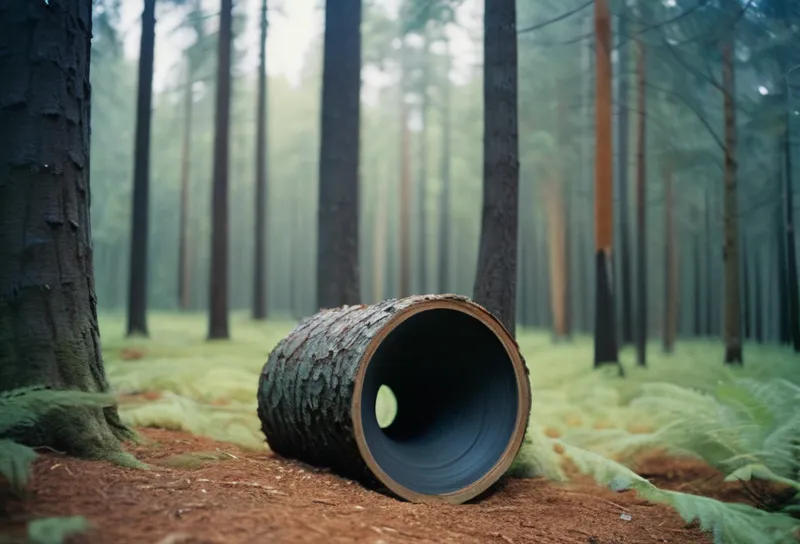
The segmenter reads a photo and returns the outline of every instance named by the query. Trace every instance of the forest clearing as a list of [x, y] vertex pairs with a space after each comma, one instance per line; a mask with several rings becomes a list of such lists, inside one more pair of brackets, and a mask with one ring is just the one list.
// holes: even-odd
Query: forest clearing
[[[94, 528], [73, 542], [322, 542], [504, 542], [578, 543], [713, 542], [695, 523], [686, 523], [671, 506], [649, 501], [635, 492], [613, 492], [607, 488], [614, 469], [595, 480], [572, 464], [554, 439], [617, 459], [661, 488], [736, 503], [775, 507], [795, 494], [789, 487], [755, 480], [722, 482], [732, 466], [725, 463], [730, 457], [753, 456], [748, 460], [777, 467], [781, 424], [797, 416], [796, 399], [777, 399], [774, 394], [786, 391], [776, 379], [797, 379], [800, 371], [787, 349], [753, 346], [751, 353], [760, 370], [726, 369], [718, 364], [713, 345], [703, 341], [682, 343], [674, 357], [654, 357], [649, 369], [636, 369], [627, 350], [621, 356], [629, 373], [623, 381], [613, 372], [585, 373], [583, 362], [591, 349], [590, 338], [577, 337], [572, 345], [554, 347], [542, 331], [521, 331], [518, 341], [530, 367], [533, 401], [528, 441], [510, 475], [486, 496], [464, 505], [429, 506], [404, 502], [323, 470], [274, 456], [268, 452], [255, 409], [257, 375], [272, 345], [295, 326], [293, 322], [255, 323], [239, 313], [232, 316], [237, 333], [231, 340], [209, 343], [204, 340], [201, 316], [154, 312], [150, 319], [158, 331], [149, 340], [124, 338], [121, 316], [101, 316], [109, 378], [119, 398], [122, 420], [140, 429], [145, 443], [129, 450], [153, 470], [141, 470], [44, 453], [35, 465], [28, 500], [12, 505], [12, 517], [84, 515]], [[687, 500], [687, 512], [703, 517], [728, 542], [791, 542], [799, 524], [781, 513], [752, 517], [752, 512], [716, 511]], [[755, 379], [758, 387], [734, 389], [739, 379]], [[703, 438], [705, 432], [715, 429], [714, 439]], [[752, 540], [752, 534], [763, 534], [765, 540]]]

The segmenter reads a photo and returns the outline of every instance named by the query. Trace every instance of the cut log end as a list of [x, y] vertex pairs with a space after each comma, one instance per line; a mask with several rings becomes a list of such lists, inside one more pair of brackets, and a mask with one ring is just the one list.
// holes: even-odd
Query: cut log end
[[[463, 503], [485, 492], [507, 471], [520, 449], [528, 421], [531, 399], [527, 368], [514, 340], [493, 315], [468, 299], [454, 295], [428, 295], [403, 298], [365, 307], [348, 307], [320, 312], [300, 325], [272, 351], [263, 371], [259, 391], [259, 414], [267, 440], [275, 453], [332, 469], [371, 485], [383, 485], [399, 497], [415, 502]], [[390, 389], [396, 400], [396, 415], [388, 426], [380, 426], [376, 414], [377, 393], [382, 386]]]

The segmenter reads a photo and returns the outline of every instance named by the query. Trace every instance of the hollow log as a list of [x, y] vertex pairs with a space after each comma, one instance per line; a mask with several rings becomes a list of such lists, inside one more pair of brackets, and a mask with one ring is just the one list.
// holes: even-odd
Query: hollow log
[[[465, 297], [454, 295], [426, 295], [387, 300], [371, 306], [349, 306], [321, 311], [303, 321], [272, 350], [259, 378], [258, 413], [267, 442], [274, 453], [316, 466], [325, 467], [374, 489], [384, 487], [399, 497], [413, 502], [444, 502], [460, 504], [480, 495], [503, 476], [520, 450], [529, 419], [531, 397], [527, 366], [514, 340], [493, 314]], [[380, 428], [375, 409], [380, 387], [389, 387], [396, 400], [396, 415], [388, 426]]]

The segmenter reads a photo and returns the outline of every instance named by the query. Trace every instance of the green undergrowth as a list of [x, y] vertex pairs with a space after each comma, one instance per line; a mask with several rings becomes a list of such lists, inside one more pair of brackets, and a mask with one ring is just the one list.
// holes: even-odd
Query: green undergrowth
[[[522, 330], [517, 338], [530, 370], [533, 398], [530, 428], [512, 473], [522, 477], [542, 476], [559, 481], [567, 478], [560, 463], [564, 454], [580, 469], [594, 476], [600, 483], [617, 488], [623, 484], [652, 501], [671, 504], [688, 521], [695, 519], [721, 543], [791, 542], [798, 522], [787, 515], [799, 502], [785, 504], [786, 512], [771, 513], [682, 493], [658, 489], [625, 468], [637, 453], [655, 448], [700, 458], [725, 473], [730, 480], [758, 478], [776, 481], [800, 490], [800, 360], [787, 349], [747, 344], [745, 351], [746, 363], [742, 369], [723, 366], [721, 344], [711, 341], [680, 341], [671, 357], [661, 354], [658, 344], [651, 345], [647, 368], [637, 368], [632, 349], [620, 352], [627, 378], [620, 379], [614, 366], [591, 372], [592, 338], [579, 337], [570, 343], [553, 345], [548, 334]], [[110, 379], [117, 393], [135, 396], [124, 397], [119, 410], [125, 424], [182, 430], [255, 449], [266, 448], [256, 413], [256, 388], [259, 373], [273, 346], [295, 326], [292, 322], [254, 323], [241, 313], [232, 315], [232, 340], [223, 342], [207, 342], [205, 316], [155, 313], [148, 318], [152, 339], [125, 340], [122, 316], [101, 315], [104, 351]], [[380, 419], [385, 419], [393, 408], [390, 397], [376, 408]], [[137, 394], [159, 392], [161, 397], [151, 400]]]

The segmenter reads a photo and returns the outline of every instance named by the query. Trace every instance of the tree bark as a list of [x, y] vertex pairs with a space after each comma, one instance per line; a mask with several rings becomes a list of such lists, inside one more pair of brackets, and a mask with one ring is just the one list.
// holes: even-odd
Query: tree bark
[[790, 316], [788, 298], [787, 250], [784, 229], [784, 224], [779, 204], [774, 225], [776, 240], [778, 303], [778, 318], [777, 322], [778, 326], [777, 335], [779, 344], [787, 344], [791, 343], [791, 333]]
[[189, 206], [192, 126], [193, 106], [193, 71], [194, 67], [191, 59], [187, 54], [187, 72], [186, 87], [184, 97], [184, 129], [181, 156], [180, 189], [179, 247], [178, 282], [179, 308], [185, 311], [189, 309], [191, 298], [191, 273], [189, 249]]
[[[110, 391], [102, 357], [94, 281], [90, 210], [90, 66], [92, 23], [91, 0], [49, 3], [18, 1], [0, 3], [0, 34], [4, 52], [0, 58], [0, 246], [0, 391], [36, 386], [97, 392]], [[45, 446], [79, 456], [106, 457], [121, 453], [119, 440], [134, 436], [119, 420], [116, 407], [97, 409], [80, 407], [49, 412], [33, 426], [25, 427], [15, 439], [30, 446]]]
[[496, 315], [513, 336], [515, 334], [519, 181], [517, 97], [518, 91], [517, 60], [516, 9], [515, 0], [486, 0], [484, 23], [484, 127], [483, 204], [478, 263], [474, 287], [474, 300]]
[[742, 297], [743, 305], [742, 318], [744, 333], [744, 340], [752, 340], [751, 327], [750, 288], [749, 283], [749, 276], [748, 269], [749, 265], [748, 258], [748, 246], [746, 236], [742, 236], [741, 242], [740, 265], [742, 281]]
[[665, 217], [664, 221], [665, 227], [665, 270], [664, 329], [662, 339], [663, 353], [673, 353], [677, 332], [678, 310], [678, 296], [679, 298], [677, 255], [674, 210], [673, 173], [671, 164], [666, 164], [664, 170], [665, 196]]
[[709, 190], [705, 190], [705, 222], [706, 244], [706, 316], [705, 329], [707, 337], [712, 337], [716, 332], [713, 325], [713, 318], [714, 312], [713, 305], [715, 298], [713, 294], [718, 285], [714, 280], [713, 239], [711, 225], [711, 216], [712, 212], [711, 208]]
[[423, 48], [421, 94], [421, 103], [420, 110], [422, 126], [419, 141], [418, 188], [417, 203], [418, 207], [417, 236], [419, 292], [428, 293], [428, 226], [427, 215], [427, 164], [428, 160], [427, 149], [429, 102], [428, 86], [429, 82], [430, 44], [427, 29], [424, 29]]
[[606, 364], [618, 364], [618, 354], [616, 334], [614, 302], [614, 291], [612, 250], [613, 244], [613, 210], [612, 117], [611, 107], [612, 97], [612, 75], [610, 55], [611, 44], [610, 19], [607, 0], [595, 0], [596, 67], [595, 178], [595, 217], [596, 277], [595, 329], [594, 342], [594, 367]]
[[328, 4], [325, 13], [326, 22], [325, 31], [322, 102], [321, 144], [320, 148], [317, 289], [318, 307], [325, 308], [358, 303], [360, 298], [358, 230], [359, 224], [359, 145], [361, 66], [361, 34], [362, 0], [345, 0], [337, 4]]
[[[618, 160], [618, 170], [617, 174], [619, 201], [620, 248], [621, 298], [622, 312], [621, 335], [622, 345], [628, 345], [634, 342], [633, 331], [631, 288], [632, 284], [630, 254], [630, 227], [628, 223], [629, 206], [628, 201], [628, 141], [629, 137], [628, 96], [628, 47], [619, 47], [618, 52], [618, 61], [619, 65], [617, 82], [618, 112], [617, 146]], [[620, 6], [619, 23], [619, 40], [627, 39], [627, 31], [628, 27], [626, 2], [622, 2]]]
[[214, 157], [213, 167], [212, 206], [211, 265], [209, 288], [210, 312], [208, 339], [229, 339], [228, 306], [229, 209], [228, 204], [229, 194], [228, 185], [230, 110], [232, 17], [232, 0], [221, 0], [217, 76], [217, 89], [215, 111]]
[[701, 269], [702, 247], [702, 238], [700, 232], [700, 216], [699, 212], [696, 208], [693, 212], [694, 220], [694, 229], [693, 239], [694, 253], [693, 257], [694, 279], [694, 291], [693, 295], [694, 313], [694, 336], [698, 337], [702, 337], [704, 332], [702, 317], [702, 302], [703, 284]]
[[791, 108], [787, 108], [784, 138], [784, 154], [785, 164], [784, 195], [785, 215], [786, 225], [785, 230], [786, 234], [787, 282], [787, 297], [789, 316], [790, 335], [794, 351], [800, 353], [800, 303], [798, 289], [798, 277], [796, 248], [793, 224], [793, 209], [794, 201], [793, 194], [791, 134]]
[[554, 340], [558, 341], [567, 338], [567, 291], [566, 234], [564, 198], [560, 183], [556, 180], [549, 180], [544, 184], [546, 209], [548, 224], [547, 228], [550, 272], [551, 304], [553, 318], [552, 327]]
[[445, 37], [444, 41], [445, 49], [444, 53], [446, 66], [444, 73], [444, 79], [441, 90], [442, 142], [440, 174], [442, 183], [440, 197], [439, 208], [438, 289], [441, 294], [448, 291], [449, 283], [450, 233], [450, 169], [451, 151], [450, 88], [451, 84], [449, 79], [451, 63], [449, 40]]
[[407, 51], [404, 37], [401, 32], [400, 54], [401, 58], [399, 94], [400, 134], [400, 171], [401, 175], [400, 186], [399, 227], [400, 233], [400, 281], [399, 289], [401, 298], [411, 295], [410, 216], [411, 184], [410, 165], [410, 138], [408, 126], [408, 114], [405, 94], [407, 87]]
[[725, 127], [725, 153], [724, 230], [724, 249], [723, 253], [725, 298], [724, 303], [724, 340], [725, 346], [724, 363], [729, 364], [743, 364], [743, 351], [742, 347], [739, 272], [739, 239], [737, 222], [738, 218], [736, 138], [735, 86], [733, 58], [733, 39], [731, 36], [723, 47], [723, 88]]
[[268, 310], [267, 302], [266, 261], [267, 221], [267, 182], [266, 159], [268, 154], [267, 131], [267, 89], [266, 66], [266, 47], [268, 23], [267, 14], [267, 0], [262, 0], [261, 7], [259, 52], [260, 62], [259, 66], [257, 99], [256, 142], [255, 218], [253, 292], [252, 318], [256, 320], [263, 320], [267, 318]]
[[[530, 388], [527, 368], [512, 338], [496, 318], [467, 298], [455, 295], [423, 295], [383, 301], [374, 305], [347, 306], [322, 311], [303, 321], [273, 349], [260, 375], [258, 387], [258, 414], [270, 448], [279, 455], [323, 467], [329, 467], [341, 474], [372, 486], [384, 485], [401, 497], [416, 502], [442, 501], [460, 503], [476, 496], [495, 482], [510, 465], [519, 450], [530, 413]], [[371, 434], [368, 411], [374, 411], [376, 389], [382, 385], [390, 386], [396, 395], [398, 406], [397, 427], [388, 427], [382, 432], [399, 443], [416, 438], [415, 462], [424, 452], [419, 448], [435, 434], [449, 430], [426, 427], [424, 419], [429, 416], [440, 425], [465, 427], [454, 419], [435, 419], [443, 401], [428, 397], [421, 412], [414, 402], [420, 391], [438, 391], [439, 398], [447, 397], [441, 389], [454, 371], [489, 380], [492, 373], [509, 373], [515, 395], [515, 421], [508, 446], [493, 468], [481, 479], [456, 491], [443, 494], [421, 492], [394, 479], [386, 458], [368, 446]], [[439, 355], [459, 333], [457, 324], [475, 326], [469, 348], [480, 354], [490, 344], [504, 351], [506, 359], [494, 357], [488, 368], [480, 362], [486, 358], [475, 355], [474, 362], [458, 357], [458, 368]], [[425, 365], [405, 367], [403, 376], [382, 372], [393, 363], [386, 351], [413, 350], [417, 339], [428, 340], [432, 329], [440, 342], [425, 343], [438, 355]], [[490, 384], [465, 382], [447, 401], [473, 396], [483, 402]], [[480, 417], [493, 424], [507, 424], [506, 406], [496, 407], [491, 403], [482, 405]], [[429, 448], [431, 456], [451, 455], [435, 448]], [[434, 458], [424, 470], [437, 468]], [[468, 445], [462, 457], [473, 449]], [[395, 450], [401, 459], [404, 452]], [[484, 439], [478, 432], [476, 440]], [[464, 403], [461, 408], [472, 410]]]
[[637, 119], [637, 177], [636, 181], [637, 241], [637, 299], [638, 303], [636, 341], [637, 365], [646, 367], [648, 326], [647, 281], [648, 277], [647, 262], [646, 175], [647, 171], [646, 160], [646, 60], [646, 49], [642, 40], [637, 40]]
[[152, 111], [152, 87], [155, 39], [155, 0], [145, 0], [142, 18], [137, 98], [132, 221], [129, 270], [128, 317], [127, 336], [148, 335], [146, 314], [147, 310], [148, 245], [150, 140]]

